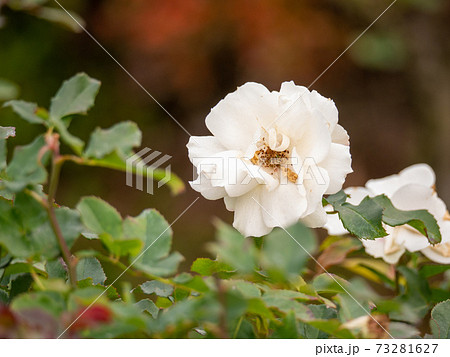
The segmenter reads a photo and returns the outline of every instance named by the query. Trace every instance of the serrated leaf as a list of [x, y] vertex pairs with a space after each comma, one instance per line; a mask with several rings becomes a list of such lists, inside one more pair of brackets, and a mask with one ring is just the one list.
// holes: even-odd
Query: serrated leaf
[[116, 151], [119, 155], [125, 159], [132, 154], [132, 150], [133, 148], [141, 145], [142, 133], [134, 122], [122, 122], [108, 129], [103, 129], [97, 128], [91, 135], [90, 141], [83, 156], [90, 158], [95, 158], [100, 159]]
[[[124, 233], [124, 237], [130, 239], [140, 239], [143, 243], [143, 249], [135, 256], [140, 256], [135, 263], [136, 267], [149, 273], [161, 276], [168, 276], [174, 274], [183, 258], [179, 253], [173, 253], [169, 255], [172, 242], [172, 231], [168, 223], [160, 213], [155, 210], [144, 210], [138, 217], [127, 217], [124, 221], [123, 227]], [[129, 259], [134, 261], [133, 256]]]
[[310, 257], [309, 254], [313, 254], [317, 248], [317, 241], [312, 231], [301, 223], [299, 223], [287, 228], [287, 232], [282, 229], [276, 229], [266, 236], [263, 245], [261, 253], [261, 264], [264, 270], [268, 272], [271, 277], [275, 280], [280, 281], [288, 279], [295, 279], [300, 273], [305, 266]]
[[332, 274], [332, 276], [326, 273], [323, 273], [314, 278], [312, 285], [317, 292], [322, 293], [333, 293], [331, 294], [340, 293], [345, 293], [345, 287], [348, 286], [348, 282], [336, 275]]
[[146, 312], [150, 313], [151, 316], [156, 319], [158, 317], [159, 309], [152, 300], [148, 299], [145, 299], [141, 300], [135, 304], [140, 310], [142, 312], [146, 311]]
[[[308, 323], [300, 323], [300, 333], [304, 338], [313, 339], [320, 339], [329, 338], [330, 329], [327, 328], [327, 332], [324, 331], [322, 322], [330, 320], [336, 321], [337, 314], [336, 310], [328, 308], [323, 305], [311, 305], [310, 309], [313, 315], [312, 317], [313, 319]], [[337, 329], [339, 324], [334, 323]]]
[[50, 260], [46, 262], [45, 268], [49, 278], [60, 278], [66, 280], [67, 278], [67, 271], [63, 264], [62, 264], [61, 260], [57, 259], [58, 260]]
[[131, 255], [135, 256], [140, 252], [143, 246], [143, 242], [138, 239], [120, 239], [114, 238], [109, 234], [105, 233], [100, 235], [100, 239], [105, 246], [114, 256], [119, 257]]
[[[309, 320], [312, 316], [310, 309], [305, 305], [296, 300], [296, 296], [282, 293], [282, 294], [277, 293], [274, 289], [273, 291], [267, 292], [263, 294], [262, 299], [268, 307], [273, 307], [286, 314], [294, 313], [296, 317], [301, 320]], [[292, 293], [296, 293], [293, 290]]]
[[450, 265], [436, 265], [432, 264], [434, 265], [425, 265], [420, 268], [419, 273], [420, 275], [426, 279], [433, 276], [440, 274], [450, 269]]
[[35, 124], [45, 124], [45, 120], [43, 119], [43, 115], [46, 111], [38, 107], [36, 103], [32, 103], [21, 100], [13, 100], [8, 102], [3, 105], [5, 107], [11, 107], [13, 111], [23, 119], [30, 123]]
[[240, 280], [233, 282], [234, 287], [245, 297], [243, 298], [257, 298], [261, 297], [261, 290], [255, 285], [246, 281]]
[[91, 78], [84, 73], [80, 73], [69, 79], [64, 82], [56, 94], [52, 99], [50, 109], [50, 118], [62, 118], [69, 115], [80, 114], [85, 114], [94, 104], [95, 99], [100, 87], [100, 81]]
[[344, 227], [352, 234], [360, 238], [367, 239], [373, 239], [383, 237], [388, 235], [382, 225], [383, 209], [375, 202], [371, 198], [367, 197], [362, 200], [360, 204], [356, 206], [349, 203], [345, 202], [347, 196], [344, 191], [341, 191], [336, 194], [328, 197], [327, 201], [333, 206], [334, 210], [338, 212], [340, 220], [342, 221]]
[[106, 233], [110, 235], [114, 238], [118, 238], [122, 237], [122, 219], [117, 210], [106, 202], [96, 197], [84, 197], [77, 206], [77, 210], [81, 213], [81, 220], [86, 227], [94, 233], [99, 234]]
[[173, 294], [174, 289], [172, 285], [166, 284], [156, 280], [152, 280], [154, 281], [149, 281], [142, 284], [140, 286], [142, 290], [145, 294], [156, 294], [157, 296], [164, 297], [168, 297]]
[[[24, 193], [18, 193], [14, 201], [14, 205], [8, 201], [0, 199], [0, 242], [5, 245], [10, 253], [17, 257], [25, 258], [36, 257], [40, 257], [53, 258], [59, 254], [59, 247], [49, 221], [47, 211], [32, 197]], [[65, 240], [68, 246], [71, 247], [83, 228], [81, 224], [79, 215], [76, 211], [65, 208], [57, 208], [55, 211], [56, 218], [61, 228]]]
[[435, 218], [426, 210], [417, 210], [405, 211], [397, 209], [394, 206], [387, 196], [383, 195], [378, 195], [372, 199], [383, 209], [383, 222], [393, 227], [401, 225], [407, 224], [419, 231], [422, 234], [427, 237], [430, 244], [435, 244], [441, 242], [441, 235], [439, 227]]
[[208, 258], [197, 258], [193, 263], [191, 267], [191, 271], [195, 272], [203, 276], [210, 276], [216, 273], [223, 272], [229, 272], [234, 271], [232, 267], [222, 262], [216, 260], [212, 260]]
[[40, 150], [45, 146], [45, 141], [42, 136], [38, 136], [31, 144], [16, 148], [14, 152], [13, 157], [6, 170], [6, 176], [3, 182], [6, 188], [12, 192], [19, 192], [29, 185], [40, 184], [45, 183], [47, 179], [47, 172], [44, 166], [48, 159], [49, 155], [45, 154], [42, 158], [39, 158]]
[[88, 258], [84, 258], [79, 261], [76, 268], [77, 276], [77, 280], [83, 280], [89, 278], [91, 278], [94, 285], [100, 284], [103, 285], [106, 280], [106, 276], [102, 267], [99, 261], [95, 258], [90, 257]]
[[242, 273], [246, 273], [253, 272], [256, 266], [256, 259], [257, 252], [252, 238], [245, 238], [236, 230], [230, 226], [220, 221], [216, 221], [217, 233], [217, 237], [218, 243], [211, 244], [210, 249], [212, 252], [218, 255], [218, 260], [232, 267], [234, 271], [235, 269]]
[[430, 324], [432, 332], [434, 338], [443, 339], [450, 339], [450, 299], [445, 301], [438, 304], [432, 309], [431, 313], [431, 317]]

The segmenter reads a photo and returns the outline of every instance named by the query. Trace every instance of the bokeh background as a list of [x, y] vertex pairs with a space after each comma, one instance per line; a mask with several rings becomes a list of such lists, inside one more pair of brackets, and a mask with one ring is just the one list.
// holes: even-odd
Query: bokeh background
[[[77, 14], [95, 38], [193, 135], [208, 135], [204, 120], [210, 109], [228, 93], [247, 81], [261, 82], [272, 90], [278, 90], [283, 81], [294, 80], [297, 84], [310, 85], [389, 4], [389, 0], [58, 0], [64, 7]], [[350, 134], [354, 173], [349, 176], [345, 185], [362, 185], [369, 179], [396, 173], [410, 164], [425, 162], [433, 166], [437, 174], [437, 188], [440, 196], [450, 205], [450, 2], [446, 0], [399, 0], [312, 86], [323, 95], [333, 98], [340, 112], [340, 121]], [[186, 183], [193, 177], [185, 146], [189, 138], [157, 104], [142, 91], [113, 60], [64, 13], [53, 0], [0, 0], [0, 98], [16, 95], [45, 107], [63, 80], [83, 71], [103, 82], [95, 107], [88, 116], [73, 122], [72, 131], [85, 139], [96, 126], [107, 127], [124, 120], [136, 121], [144, 133], [142, 145], [172, 156], [172, 168]], [[135, 215], [149, 207], [157, 208], [171, 222], [198, 196], [187, 185], [185, 193], [173, 198], [164, 186], [152, 196], [126, 186], [124, 173], [67, 165], [57, 199], [62, 204], [74, 206], [81, 195], [98, 195], [117, 207], [123, 215]], [[186, 256], [185, 269], [195, 257], [209, 255], [205, 247], [214, 239], [213, 220], [217, 217], [231, 223], [232, 215], [226, 211], [222, 201], [208, 201], [202, 198], [174, 226], [174, 248]], [[13, 144], [27, 143], [40, 129], [21, 122], [8, 108], [0, 111], [0, 125], [16, 125], [18, 134]]]

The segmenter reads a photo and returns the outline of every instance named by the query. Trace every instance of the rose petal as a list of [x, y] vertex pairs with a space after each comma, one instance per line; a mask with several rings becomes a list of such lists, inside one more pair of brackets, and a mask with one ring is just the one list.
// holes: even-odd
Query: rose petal
[[339, 144], [332, 143], [329, 152], [327, 156], [319, 165], [327, 171], [330, 178], [330, 182], [325, 194], [333, 194], [341, 190], [342, 186], [345, 181], [346, 177], [349, 173], [353, 172], [351, 165], [352, 161], [350, 153], [349, 146], [346, 146]]
[[235, 198], [234, 207], [235, 212], [233, 226], [242, 234], [246, 237], [250, 236], [259, 237], [267, 234], [273, 229], [267, 226], [263, 218], [263, 213], [261, 207], [258, 203], [260, 199], [261, 188], [258, 188], [245, 195]]
[[275, 95], [270, 93], [263, 85], [255, 83], [246, 83], [234, 92], [229, 94], [214, 107], [206, 119], [206, 125], [211, 132], [219, 141], [224, 146], [229, 149], [245, 152], [248, 146], [252, 143], [255, 132], [262, 126], [267, 125], [276, 118], [276, 99]]

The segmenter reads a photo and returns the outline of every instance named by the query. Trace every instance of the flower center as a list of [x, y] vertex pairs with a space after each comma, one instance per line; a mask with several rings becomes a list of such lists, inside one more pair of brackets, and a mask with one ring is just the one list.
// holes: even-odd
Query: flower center
[[273, 175], [274, 174], [283, 174], [290, 182], [295, 183], [299, 177], [292, 169], [292, 165], [290, 159], [290, 152], [288, 149], [290, 144], [290, 140], [286, 135], [277, 133], [275, 129], [272, 128], [258, 141], [257, 146], [258, 150], [254, 154], [251, 160], [250, 160], [252, 164], [257, 165], [264, 168]]

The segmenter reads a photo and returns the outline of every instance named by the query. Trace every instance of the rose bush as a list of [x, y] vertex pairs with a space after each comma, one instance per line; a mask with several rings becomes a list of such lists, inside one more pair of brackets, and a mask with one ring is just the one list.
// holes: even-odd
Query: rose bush
[[[337, 123], [337, 111], [333, 102], [290, 83], [285, 83], [279, 92], [270, 92], [261, 85], [247, 84], [221, 101], [207, 118], [207, 124], [214, 136], [192, 138], [188, 145], [190, 158], [196, 165], [199, 178], [191, 184], [208, 199], [224, 198], [227, 208], [235, 211], [235, 225], [244, 235], [265, 236], [261, 238], [246, 238], [237, 230], [222, 222], [217, 222], [217, 240], [209, 246], [210, 258], [197, 258], [188, 271], [178, 272], [183, 256], [171, 250], [172, 226], [154, 209], [148, 209], [135, 217], [122, 217], [114, 207], [98, 197], [81, 197], [76, 207], [62, 207], [55, 200], [61, 171], [66, 162], [127, 171], [126, 160], [141, 143], [141, 133], [133, 122], [123, 122], [106, 129], [95, 129], [87, 144], [70, 132], [70, 123], [88, 112], [94, 103], [101, 83], [83, 74], [78, 74], [64, 83], [52, 100], [48, 110], [30, 102], [12, 101], [4, 104], [23, 119], [44, 129], [30, 144], [21, 147], [14, 145], [14, 137], [22, 135], [12, 127], [0, 127], [0, 338], [397, 338], [424, 337], [449, 338], [450, 282], [447, 265], [431, 263], [426, 257], [447, 264], [448, 232], [448, 215], [433, 189], [434, 175], [429, 166], [419, 165], [387, 179], [370, 181], [365, 188], [349, 189], [350, 198], [340, 189], [351, 168], [347, 134]], [[301, 222], [314, 226], [326, 224], [332, 234], [349, 233], [345, 236], [331, 236], [321, 240]], [[183, 182], [173, 173], [167, 187], [176, 195], [183, 191]], [[371, 257], [370, 245], [381, 248], [379, 256], [396, 265]], [[160, 180], [166, 173], [156, 170], [142, 170]], [[223, 178], [230, 177], [248, 180], [231, 183]], [[309, 180], [316, 172], [324, 181]], [[308, 157], [314, 159], [302, 169]], [[6, 149], [14, 149], [9, 158]]]

